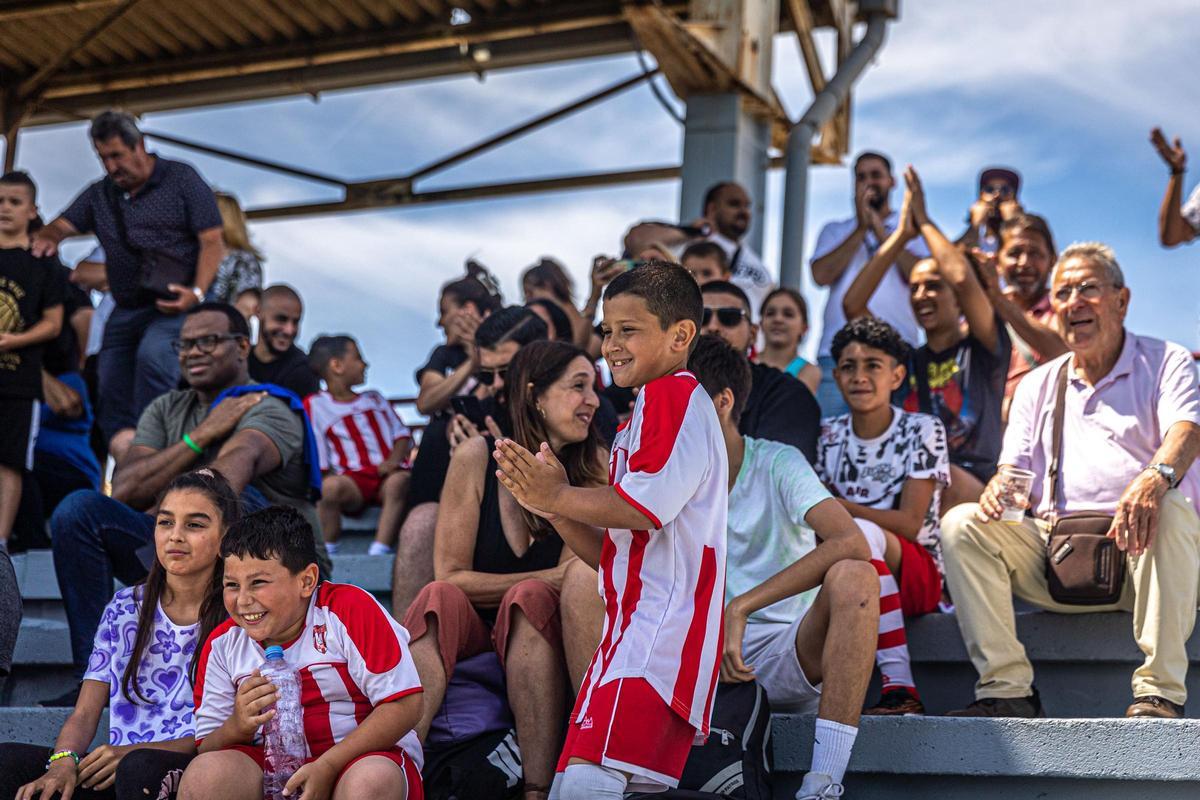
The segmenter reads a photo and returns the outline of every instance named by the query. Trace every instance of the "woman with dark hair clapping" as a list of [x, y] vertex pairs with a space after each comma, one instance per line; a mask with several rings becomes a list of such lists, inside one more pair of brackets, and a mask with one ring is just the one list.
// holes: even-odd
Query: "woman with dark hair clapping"
[[[64, 724], [48, 758], [45, 746], [12, 743], [0, 745], [0, 800], [63, 796], [125, 800], [169, 797], [180, 773], [195, 754], [192, 687], [197, 655], [210, 632], [226, 618], [221, 592], [223, 571], [219, 553], [222, 534], [240, 515], [239, 498], [219, 472], [204, 469], [179, 476], [167, 487], [158, 505], [154, 542], [155, 558], [145, 583], [119, 590], [105, 609], [74, 711]], [[109, 707], [108, 743], [88, 752], [105, 706]]]
[[[522, 756], [526, 799], [545, 798], [561, 744], [568, 697], [558, 596], [567, 567], [575, 557], [548, 523], [521, 508], [497, 478], [492, 439], [476, 435], [454, 450], [440, 506], [435, 541], [435, 582], [424, 588], [412, 603], [404, 623], [412, 637], [411, 651], [424, 688], [424, 713], [416, 729], [423, 738], [440, 705], [457, 662], [494, 649], [507, 676], [507, 695], [514, 715]], [[548, 442], [575, 486], [607, 484], [607, 454], [593, 421], [598, 405], [592, 364], [582, 350], [562, 342], [537, 341], [523, 346], [510, 363], [506, 385], [514, 440], [533, 450]]]

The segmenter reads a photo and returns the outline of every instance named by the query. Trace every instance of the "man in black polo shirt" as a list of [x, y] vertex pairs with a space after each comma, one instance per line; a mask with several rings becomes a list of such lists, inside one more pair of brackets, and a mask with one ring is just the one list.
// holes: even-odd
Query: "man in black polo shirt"
[[[154, 398], [176, 387], [179, 379], [178, 362], [169, 344], [179, 336], [183, 313], [203, 300], [224, 254], [221, 219], [212, 190], [191, 166], [149, 153], [132, 116], [110, 110], [95, 117], [90, 128], [92, 143], [108, 176], [86, 187], [62, 215], [36, 233], [30, 250], [36, 255], [53, 255], [63, 238], [95, 233], [107, 255], [106, 276], [117, 306], [108, 321], [99, 358], [98, 423], [110, 443], [109, 450], [119, 463], [128, 449], [140, 414]], [[155, 276], [184, 275], [159, 292], [151, 291]]]
[[303, 312], [302, 299], [293, 288], [285, 284], [274, 284], [262, 292], [258, 314], [259, 326], [258, 338], [250, 354], [248, 366], [251, 378], [257, 382], [274, 384], [290, 390], [302, 399], [320, 390], [319, 378], [310, 366], [305, 352], [295, 344]]
[[[808, 387], [788, 374], [767, 365], [751, 362], [752, 384], [739, 424], [739, 432], [746, 436], [784, 443], [799, 449], [811, 463], [815, 463], [817, 438], [820, 430], [820, 408]], [[732, 282], [712, 280], [701, 287], [704, 305], [702, 333], [714, 333], [739, 352], [748, 353], [757, 335], [757, 327], [752, 321], [750, 303], [744, 291]]]

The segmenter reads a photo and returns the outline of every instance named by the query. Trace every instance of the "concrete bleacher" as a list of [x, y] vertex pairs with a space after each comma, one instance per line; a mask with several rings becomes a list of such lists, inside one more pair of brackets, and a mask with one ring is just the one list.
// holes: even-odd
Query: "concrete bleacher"
[[[852, 796], [857, 799], [931, 795], [976, 800], [1028, 798], [1198, 797], [1200, 789], [1200, 720], [1140, 721], [1119, 719], [1129, 701], [1129, 676], [1143, 658], [1132, 639], [1130, 615], [1118, 613], [1067, 616], [1028, 611], [1018, 615], [1018, 629], [1037, 672], [1037, 682], [1051, 720], [969, 720], [946, 718], [864, 718], [851, 765]], [[49, 552], [34, 552], [13, 558], [24, 595], [24, 614], [13, 674], [0, 706], [0, 739], [50, 743], [70, 710], [33, 708], [37, 699], [59, 694], [72, 684], [67, 629]], [[918, 685], [931, 715], [969, 703], [975, 678], [952, 615], [932, 615], [909, 623], [909, 641]], [[392, 558], [365, 556], [368, 523], [350, 525], [341, 553], [334, 560], [334, 580], [357, 583], [389, 605]], [[812, 738], [812, 718], [777, 716], [772, 730], [779, 798], [791, 798], [808, 763]], [[1191, 662], [1200, 664], [1200, 632], [1187, 643]], [[1194, 668], [1188, 689], [1200, 698], [1200, 672]]]

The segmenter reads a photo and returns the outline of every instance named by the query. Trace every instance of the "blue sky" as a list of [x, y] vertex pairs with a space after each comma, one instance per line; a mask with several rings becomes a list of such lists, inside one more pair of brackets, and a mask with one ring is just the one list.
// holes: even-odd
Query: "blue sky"
[[[1002, 4], [940, 0], [908, 0], [880, 55], [856, 87], [851, 146], [887, 151], [898, 165], [913, 163], [923, 176], [933, 214], [945, 230], [958, 234], [980, 166], [1007, 163], [1024, 173], [1024, 206], [1049, 218], [1059, 245], [1096, 238], [1114, 246], [1133, 291], [1130, 329], [1199, 348], [1196, 301], [1200, 290], [1200, 244], [1166, 252], [1156, 243], [1156, 216], [1167, 173], [1147, 141], [1155, 123], [1190, 147], [1193, 176], [1200, 168], [1200, 83], [1194, 79], [1196, 4], [1190, 0], [1141, 0], [1136, 4], [1065, 0], [1011, 0]], [[671, 218], [678, 213], [678, 183], [666, 182], [522, 198], [256, 223], [251, 234], [267, 255], [267, 280], [293, 283], [308, 300], [301, 343], [323, 332], [349, 331], [358, 337], [370, 363], [369, 384], [393, 395], [413, 391], [413, 372], [439, 339], [434, 324], [437, 288], [460, 273], [464, 258], [473, 254], [500, 276], [507, 300], [519, 301], [518, 275], [541, 255], [554, 255], [569, 266], [583, 292], [592, 255], [616, 252], [624, 227], [640, 218]], [[634, 56], [617, 56], [471, 77], [443, 79], [276, 101], [148, 115], [146, 127], [355, 179], [399, 174], [504, 127], [640, 71]], [[677, 163], [682, 150], [682, 130], [643, 86], [442, 174], [422, 187]], [[24, 131], [17, 164], [39, 181], [42, 211], [55, 214], [100, 170], [81, 124]], [[163, 145], [157, 151], [195, 164], [215, 187], [235, 192], [247, 206], [333, 198], [330, 188], [263, 172]], [[822, 222], [851, 214], [848, 167], [814, 167], [807, 227], [809, 248]], [[812, 97], [792, 35], [775, 39], [775, 85], [794, 118]], [[778, 271], [782, 173], [775, 172], [762, 205], [766, 227], [765, 260]], [[806, 285], [815, 323], [825, 293]], [[77, 259], [87, 247], [82, 241], [64, 249], [69, 261]]]

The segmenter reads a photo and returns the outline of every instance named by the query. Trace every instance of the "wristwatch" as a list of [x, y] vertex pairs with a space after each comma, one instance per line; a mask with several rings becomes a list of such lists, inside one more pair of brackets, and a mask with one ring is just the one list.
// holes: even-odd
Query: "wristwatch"
[[198, 302], [204, 302], [205, 298], [205, 292], [198, 287], [194, 286], [190, 288], [192, 292], [195, 296]]
[[1178, 477], [1176, 469], [1172, 466], [1162, 462], [1148, 465], [1143, 470], [1154, 470], [1167, 481], [1169, 488], [1174, 489], [1178, 484]]

